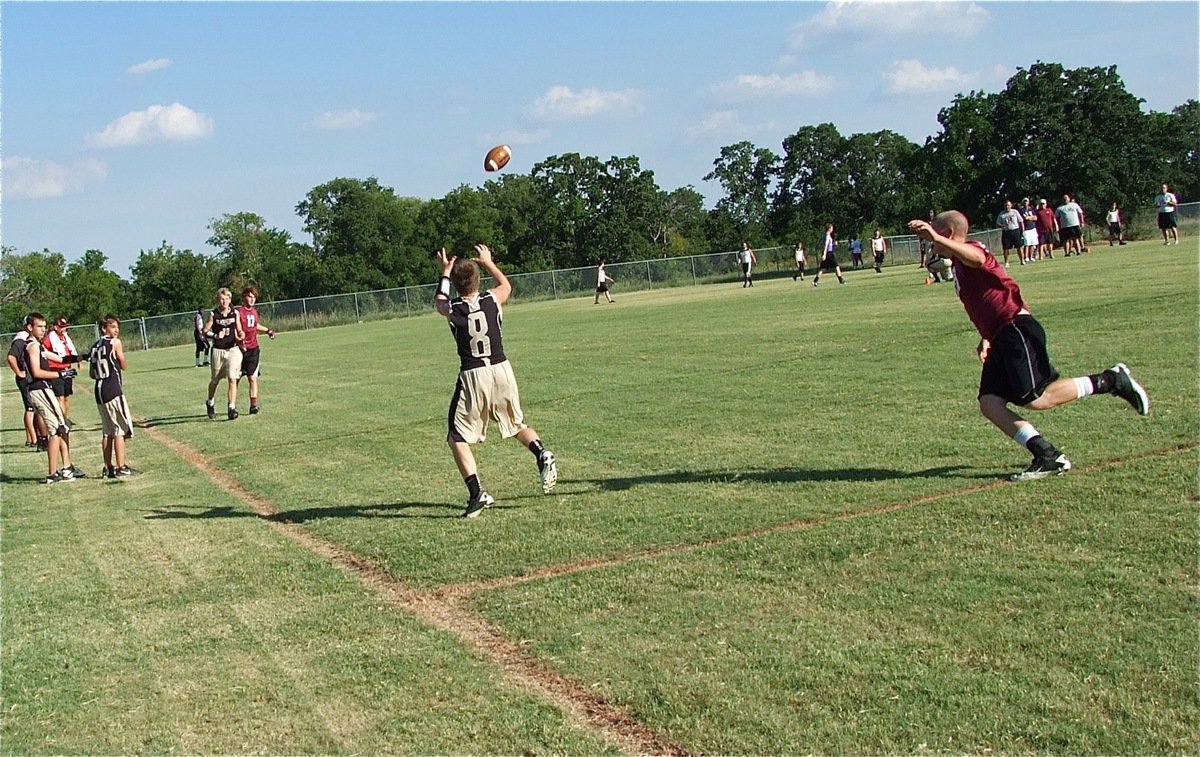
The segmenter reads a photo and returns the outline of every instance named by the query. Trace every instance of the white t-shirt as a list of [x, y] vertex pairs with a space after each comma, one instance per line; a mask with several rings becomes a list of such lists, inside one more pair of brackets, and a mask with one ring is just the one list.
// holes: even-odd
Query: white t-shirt
[[606, 273], [604, 267], [598, 267], [597, 280], [597, 287], [601, 286], [605, 283], [607, 278]]
[[803, 262], [805, 259], [805, 252], [803, 247], [797, 247], [794, 252], [795, 260], [798, 262]]
[[1120, 215], [1119, 210], [1110, 210], [1107, 214], [1107, 222], [1110, 224], [1120, 224]]
[[739, 261], [744, 264], [748, 264], [751, 263], [751, 251], [747, 249], [744, 249], [739, 252]]
[[1177, 199], [1174, 193], [1166, 192], [1157, 196], [1155, 202], [1159, 213], [1173, 213], [1176, 209]]

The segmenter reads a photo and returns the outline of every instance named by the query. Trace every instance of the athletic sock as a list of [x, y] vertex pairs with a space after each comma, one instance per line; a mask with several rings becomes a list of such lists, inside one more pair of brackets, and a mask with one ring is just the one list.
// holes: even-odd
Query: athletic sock
[[1102, 373], [1088, 376], [1087, 379], [1091, 385], [1095, 393], [1100, 394], [1111, 393], [1115, 386], [1115, 374], [1110, 370], [1105, 370]]
[[463, 480], [468, 488], [469, 496], [472, 500], [478, 499], [482, 491], [481, 485], [477, 474], [472, 474]]
[[1038, 459], [1058, 456], [1058, 450], [1047, 440], [1030, 423], [1020, 427], [1013, 435], [1013, 440], [1026, 448]]
[[1096, 377], [1087, 376], [1085, 377], [1077, 377], [1073, 379], [1077, 394], [1077, 398], [1083, 398], [1096, 392]]
[[545, 448], [540, 439], [538, 438], [533, 440], [528, 444], [528, 448], [540, 465]]
[[215, 401], [211, 399], [207, 400], [206, 401], [206, 405], [211, 408], [215, 406]]

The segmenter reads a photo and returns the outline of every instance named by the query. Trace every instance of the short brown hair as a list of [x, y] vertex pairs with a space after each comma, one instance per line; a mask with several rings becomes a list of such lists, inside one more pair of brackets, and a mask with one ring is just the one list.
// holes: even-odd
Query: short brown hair
[[248, 294], [252, 294], [257, 300], [259, 297], [259, 292], [255, 286], [251, 285], [252, 286], [248, 286], [242, 291], [241, 296], [244, 297]]
[[113, 324], [119, 324], [119, 318], [113, 314], [107, 314], [101, 318], [99, 324], [102, 330]]
[[478, 292], [480, 287], [480, 275], [478, 265], [473, 259], [459, 258], [454, 264], [450, 274], [450, 278], [460, 296], [473, 294]]

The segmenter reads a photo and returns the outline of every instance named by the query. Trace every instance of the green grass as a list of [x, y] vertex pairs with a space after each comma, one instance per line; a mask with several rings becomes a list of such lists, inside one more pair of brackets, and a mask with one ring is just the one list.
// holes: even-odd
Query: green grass
[[[774, 279], [616, 295], [617, 305], [593, 305], [590, 297], [509, 307], [504, 331], [528, 419], [559, 457], [562, 477], [555, 495], [541, 496], [531, 454], [497, 435], [477, 449], [482, 479], [498, 504], [474, 522], [457, 520], [465, 494], [444, 443], [446, 407], [457, 367], [445, 322], [433, 315], [283, 335], [264, 346], [263, 414], [229, 423], [202, 419], [206, 372], [191, 368], [190, 348], [135, 353], [127, 384], [132, 410], [156, 426], [129, 444], [130, 463], [148, 474], [128, 482], [41, 486], [45, 458], [26, 453], [11, 381], [3, 393], [3, 753], [231, 752], [597, 753], [617, 744], [514, 675], [540, 666], [623, 708], [641, 725], [687, 751], [712, 753], [917, 752], [1195, 753], [1200, 746], [1197, 674], [1197, 262], [1191, 254], [1140, 243], [1012, 270], [1050, 337], [1050, 353], [1063, 375], [1085, 375], [1125, 360], [1153, 397], [1152, 415], [1142, 419], [1114, 397], [1095, 397], [1029, 418], [1076, 463], [1069, 476], [1016, 486], [1003, 481], [1028, 455], [989, 426], [975, 408], [975, 335], [949, 285], [922, 286], [916, 267], [849, 273], [847, 286]], [[363, 559], [437, 607], [446, 591], [526, 654], [525, 662], [505, 662], [289, 537], [288, 527]], [[269, 521], [153, 437], [176, 439], [279, 513]], [[75, 401], [77, 463], [99, 469], [98, 424], [86, 390]]]

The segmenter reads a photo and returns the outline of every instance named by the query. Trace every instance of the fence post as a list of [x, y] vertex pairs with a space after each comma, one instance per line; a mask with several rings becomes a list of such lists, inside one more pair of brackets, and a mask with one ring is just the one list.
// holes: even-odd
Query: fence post
[[652, 281], [649, 260], [646, 260], [646, 270], [648, 286], [648, 289], [652, 289]]
[[307, 298], [302, 298], [302, 321], [303, 329], [308, 330], [307, 319]]
[[552, 276], [552, 289], [555, 301], [558, 299], [557, 287], [556, 282], [556, 273], [552, 268], [551, 272]]
[[691, 270], [693, 275], [693, 286], [697, 286], [697, 278], [695, 264], [695, 256], [691, 256], [690, 259], [691, 266]]
[[141, 337], [143, 345], [143, 350], [148, 350], [149, 348], [146, 332], [145, 323], [145, 317], [139, 318], [139, 322]]
[[358, 297], [358, 293], [356, 291], [354, 294], [354, 301], [356, 312], [356, 320], [358, 323], [362, 323], [361, 313], [360, 313]]
[[406, 286], [404, 289], [405, 303], [405, 316], [407, 317], [411, 315], [411, 312], [409, 298], [409, 291], [410, 287]]

